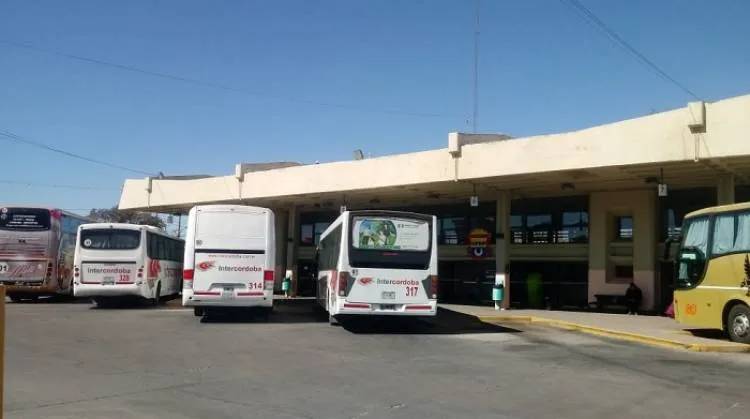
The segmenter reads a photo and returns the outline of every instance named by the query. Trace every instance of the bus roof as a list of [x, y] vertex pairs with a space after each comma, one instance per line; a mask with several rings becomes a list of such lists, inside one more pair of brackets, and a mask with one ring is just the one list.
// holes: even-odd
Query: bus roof
[[686, 215], [685, 218], [691, 218], [699, 216], [720, 213], [736, 211], [742, 210], [746, 210], [750, 209], [750, 202], [745, 202], [743, 203], [739, 203], [717, 206], [710, 207], [691, 212]]
[[0, 203], [0, 208], [21, 208], [38, 209], [42, 209], [52, 211], [58, 211], [61, 213], [71, 217], [86, 221], [91, 221], [87, 216], [82, 215], [66, 210], [54, 206], [42, 205], [15, 204], [6, 204]]
[[101, 229], [112, 228], [128, 230], [147, 230], [153, 233], [177, 239], [177, 237], [172, 236], [168, 234], [161, 229], [153, 226], [148, 225], [144, 225], [125, 223], [108, 223], [91, 223], [83, 224], [79, 227], [81, 230], [88, 229]]
[[222, 204], [213, 204], [211, 205], [199, 205], [192, 208], [198, 210], [209, 210], [213, 209], [218, 210], [230, 210], [234, 209], [237, 210], [251, 210], [259, 212], [271, 212], [269, 208], [253, 206], [244, 205]]

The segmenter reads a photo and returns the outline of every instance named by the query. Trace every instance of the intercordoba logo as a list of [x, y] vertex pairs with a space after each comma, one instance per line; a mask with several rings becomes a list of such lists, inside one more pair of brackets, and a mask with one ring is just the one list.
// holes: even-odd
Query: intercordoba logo
[[206, 271], [214, 267], [214, 262], [212, 261], [205, 261], [198, 264], [198, 269], [202, 271]]
[[368, 285], [372, 283], [373, 281], [373, 279], [369, 277], [363, 277], [358, 280], [358, 282], [362, 285]]

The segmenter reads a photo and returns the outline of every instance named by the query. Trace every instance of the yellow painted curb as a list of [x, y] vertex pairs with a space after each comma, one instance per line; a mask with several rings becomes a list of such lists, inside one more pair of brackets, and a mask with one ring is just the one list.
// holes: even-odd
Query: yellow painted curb
[[533, 316], [495, 315], [486, 316], [478, 315], [477, 318], [481, 321], [489, 323], [496, 322], [508, 322], [531, 323], [560, 328], [567, 330], [579, 331], [585, 333], [649, 345], [700, 352], [750, 352], [750, 345], [739, 344], [735, 343], [717, 344], [686, 343], [674, 340], [627, 332], [584, 325], [567, 321]]

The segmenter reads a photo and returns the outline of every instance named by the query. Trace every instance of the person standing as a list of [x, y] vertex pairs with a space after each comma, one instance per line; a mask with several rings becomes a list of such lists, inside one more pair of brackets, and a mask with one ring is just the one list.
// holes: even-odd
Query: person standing
[[628, 312], [628, 314], [637, 315], [640, 306], [642, 301], [642, 291], [635, 283], [631, 281], [630, 285], [626, 291], [625, 296]]

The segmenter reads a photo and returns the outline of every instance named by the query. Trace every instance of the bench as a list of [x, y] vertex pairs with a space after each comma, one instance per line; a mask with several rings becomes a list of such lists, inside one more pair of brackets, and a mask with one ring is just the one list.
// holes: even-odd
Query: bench
[[605, 294], [597, 294], [593, 297], [595, 297], [597, 302], [593, 303], [598, 311], [602, 311], [608, 307], [610, 308], [615, 307], [622, 308], [627, 312], [627, 301], [624, 295], [620, 294], [619, 295]]

